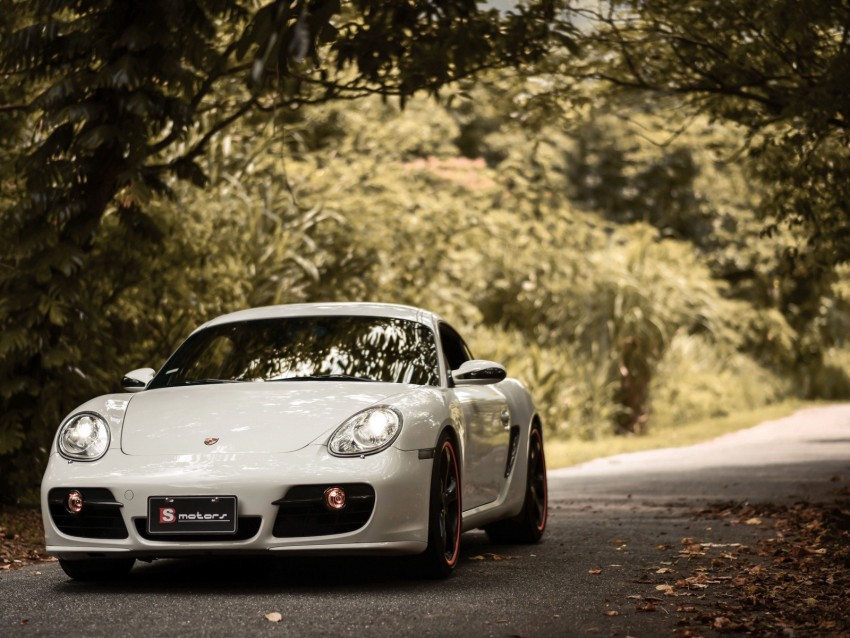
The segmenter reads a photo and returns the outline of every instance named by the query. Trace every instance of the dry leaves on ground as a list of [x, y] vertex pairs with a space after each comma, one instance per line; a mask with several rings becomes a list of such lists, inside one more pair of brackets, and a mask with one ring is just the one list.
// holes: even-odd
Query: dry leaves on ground
[[29, 564], [55, 561], [56, 559], [47, 555], [45, 551], [40, 509], [34, 507], [8, 509], [0, 511], [0, 571], [13, 570]]
[[704, 519], [721, 520], [731, 525], [746, 525], [754, 527], [752, 548], [740, 543], [722, 544], [704, 543], [695, 538], [684, 538], [681, 542], [682, 549], [677, 553], [678, 571], [691, 573], [676, 580], [673, 586], [666, 582], [655, 585], [664, 595], [692, 601], [693, 605], [679, 605], [676, 610], [679, 620], [678, 634], [682, 636], [699, 635], [701, 626], [721, 633], [744, 632], [759, 635], [804, 634], [808, 636], [850, 636], [850, 619], [846, 612], [846, 602], [850, 597], [850, 504], [846, 500], [827, 505], [800, 503], [791, 506], [732, 504], [715, 505], [700, 511], [697, 516]]
[[468, 560], [479, 561], [489, 560], [494, 561], [498, 561], [517, 560], [521, 558], [520, 556], [513, 556], [503, 555], [491, 553], [483, 553], [485, 554], [470, 556]]

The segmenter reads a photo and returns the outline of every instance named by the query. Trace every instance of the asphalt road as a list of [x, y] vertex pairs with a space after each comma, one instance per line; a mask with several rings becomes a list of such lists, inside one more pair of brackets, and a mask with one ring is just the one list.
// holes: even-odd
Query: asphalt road
[[[653, 594], [655, 580], [648, 577], [666, 556], [659, 546], [677, 547], [682, 537], [698, 537], [701, 542], [732, 543], [759, 530], [694, 519], [694, 508], [713, 501], [762, 502], [828, 501], [850, 484], [850, 405], [806, 409], [793, 416], [689, 448], [624, 455], [549, 473], [551, 519], [544, 541], [535, 546], [498, 546], [488, 544], [482, 532], [464, 534], [462, 562], [451, 580], [440, 582], [421, 582], [406, 576], [403, 561], [363, 559], [187, 560], [137, 564], [127, 581], [107, 586], [73, 582], [53, 562], [0, 573], [0, 636], [242, 636], [465, 636], [670, 636], [677, 620], [674, 613], [637, 613], [631, 596]], [[263, 616], [278, 611], [284, 619], [274, 624]]]

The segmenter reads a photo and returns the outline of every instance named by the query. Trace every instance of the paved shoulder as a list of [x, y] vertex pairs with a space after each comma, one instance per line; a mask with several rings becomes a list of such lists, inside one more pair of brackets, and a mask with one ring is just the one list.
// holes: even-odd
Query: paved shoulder
[[608, 498], [630, 495], [682, 498], [694, 503], [707, 500], [769, 500], [776, 502], [829, 498], [834, 492], [820, 480], [850, 471], [850, 404], [803, 409], [788, 417], [768, 422], [703, 443], [687, 447], [662, 449], [598, 459], [580, 466], [549, 472], [556, 496], [586, 498], [601, 496]]

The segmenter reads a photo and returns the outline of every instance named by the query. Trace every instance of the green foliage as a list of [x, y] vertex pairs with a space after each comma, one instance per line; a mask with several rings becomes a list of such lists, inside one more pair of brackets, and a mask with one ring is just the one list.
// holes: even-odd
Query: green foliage
[[[609, 431], [643, 432], [657, 410], [657, 396], [673, 396], [688, 384], [687, 361], [678, 362], [673, 375], [670, 349], [687, 337], [703, 345], [687, 352], [712, 354], [709, 362], [693, 361], [693, 377], [706, 379], [717, 372], [718, 383], [682, 408], [682, 414], [702, 415], [718, 409], [742, 409], [774, 400], [790, 390], [784, 379], [802, 380], [799, 364], [800, 335], [782, 312], [776, 291], [794, 280], [778, 266], [790, 238], [761, 239], [751, 208], [754, 196], [741, 169], [719, 159], [734, 148], [727, 140], [735, 133], [708, 127], [698, 133], [715, 151], [695, 151], [689, 155], [690, 177], [677, 186], [682, 201], [700, 203], [695, 207], [679, 206], [679, 232], [670, 233], [663, 216], [636, 223], [630, 214], [609, 221], [576, 206], [593, 207], [574, 193], [575, 141], [582, 128], [564, 133], [550, 127], [541, 142], [503, 116], [501, 129], [481, 129], [474, 147], [496, 165], [459, 156], [460, 149], [471, 149], [463, 131], [477, 120], [476, 111], [454, 101], [446, 111], [424, 101], [412, 101], [404, 114], [388, 105], [368, 104], [339, 111], [313, 111], [316, 125], [324, 130], [326, 121], [349, 134], [335, 139], [333, 157], [302, 151], [298, 160], [287, 164], [289, 181], [304, 202], [341, 212], [356, 211], [357, 243], [376, 258], [375, 267], [361, 272], [365, 298], [411, 303], [436, 308], [472, 336], [473, 353], [506, 362], [512, 372], [531, 383], [551, 432], [590, 438]], [[593, 126], [605, 123], [624, 151], [625, 164], [611, 181], [629, 193], [623, 208], [647, 202], [672, 174], [654, 168], [668, 166], [665, 153], [682, 157], [688, 148], [703, 148], [685, 135], [675, 147], [638, 142], [630, 130], [594, 117]], [[754, 385], [720, 396], [736, 375], [749, 375]], [[487, 119], [498, 120], [491, 103], [481, 101]], [[830, 309], [831, 322], [847, 314], [838, 305]], [[752, 271], [743, 277], [730, 264]], [[374, 128], [375, 117], [386, 123], [381, 129]], [[613, 173], [599, 171], [604, 181]]]
[[847, 216], [850, 126], [850, 100], [846, 88], [850, 75], [850, 50], [847, 46], [850, 3], [821, 0], [803, 3], [791, 0], [764, 3], [758, 0], [698, 0], [685, 7], [672, 0], [633, 0], [606, 14], [582, 7], [576, 12], [587, 21], [584, 61], [566, 71], [572, 78], [601, 80], [618, 93], [647, 101], [670, 99], [682, 110], [741, 126], [744, 154], [755, 163], [755, 170], [766, 190], [759, 211], [769, 219], [784, 221], [808, 236], [819, 263], [828, 264], [850, 260]]
[[[247, 30], [236, 42], [236, 58], [252, 57], [251, 80], [256, 87], [274, 86], [286, 96], [315, 101], [309, 90], [314, 88], [322, 93], [321, 101], [375, 94], [400, 96], [402, 105], [408, 97], [421, 90], [436, 94], [444, 85], [492, 66], [515, 65], [538, 58], [545, 52], [556, 5], [552, 0], [525, 3], [504, 14], [482, 7], [474, 0], [397, 2], [390, 0], [355, 0], [344, 4], [337, 0], [279, 0], [265, 4], [256, 11]], [[564, 37], [570, 37], [573, 28], [565, 28]]]
[[651, 418], [665, 424], [686, 424], [709, 418], [729, 416], [736, 412], [763, 406], [777, 401], [789, 394], [790, 382], [758, 364], [753, 359], [725, 344], [714, 343], [703, 335], [691, 335], [682, 330], [673, 336], [658, 366], [651, 388]]
[[[146, 353], [161, 357], [197, 320], [240, 305], [338, 294], [332, 272], [344, 276], [373, 261], [348, 243], [347, 220], [317, 204], [304, 208], [291, 196], [276, 164], [253, 170], [247, 157], [237, 171], [228, 167], [221, 136], [238, 122], [244, 122], [243, 140], [281, 114], [280, 121], [299, 121], [293, 111], [301, 106], [374, 94], [405, 97], [423, 89], [435, 94], [443, 84], [486, 67], [513, 64], [542, 53], [553, 7], [545, 1], [507, 15], [479, 10], [473, 1], [398, 3], [390, 0], [346, 3], [330, 0], [276, 0], [262, 4], [237, 0], [152, 0], [138, 1], [1, 0], [0, 11], [0, 167], [3, 171], [0, 209], [0, 486], [32, 483], [34, 457], [42, 458], [59, 417], [81, 399], [112, 386], [118, 363]], [[206, 187], [210, 177], [229, 186], [216, 193], [233, 213], [201, 214], [202, 199], [184, 186]], [[98, 374], [78, 367], [93, 357], [112, 362]], [[125, 352], [127, 343], [144, 344], [130, 356]], [[207, 165], [204, 158], [214, 148], [221, 154]], [[308, 135], [321, 138], [321, 133], [302, 126]], [[247, 245], [256, 251], [238, 258]], [[218, 242], [220, 231], [232, 242]], [[270, 150], [252, 146], [257, 155]]]

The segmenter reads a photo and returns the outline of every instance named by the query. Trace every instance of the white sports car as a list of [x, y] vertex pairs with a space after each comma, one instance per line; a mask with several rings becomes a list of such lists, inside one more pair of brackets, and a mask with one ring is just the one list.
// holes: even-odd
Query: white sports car
[[458, 562], [461, 532], [482, 526], [495, 542], [537, 542], [546, 529], [547, 487], [541, 423], [528, 392], [497, 363], [474, 359], [458, 333], [433, 313], [406, 306], [344, 303], [277, 306], [240, 311], [214, 319], [194, 331], [158, 372], [148, 368], [130, 371], [121, 382], [127, 393], [100, 396], [78, 407], [60, 424], [42, 484], [42, 508], [47, 546], [69, 576], [83, 580], [126, 575], [136, 560], [211, 554], [329, 553], [417, 555], [411, 560], [425, 576], [447, 577]]

